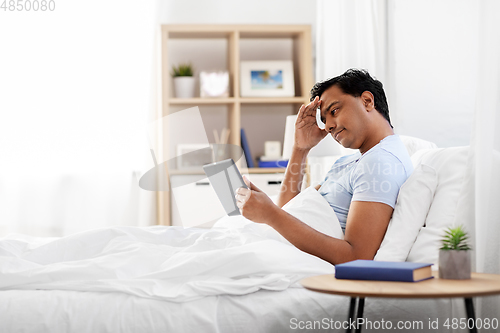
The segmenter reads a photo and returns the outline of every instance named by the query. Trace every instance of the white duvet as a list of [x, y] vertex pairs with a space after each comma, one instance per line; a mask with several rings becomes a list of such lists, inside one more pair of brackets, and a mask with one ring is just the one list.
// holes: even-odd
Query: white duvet
[[[179, 302], [183, 302], [211, 295], [244, 295], [261, 289], [272, 290], [282, 290], [295, 285], [302, 278], [312, 275], [334, 273], [332, 265], [318, 258], [305, 253], [292, 246], [270, 227], [250, 222], [241, 217], [224, 217], [211, 229], [184, 229], [180, 227], [117, 227], [88, 231], [60, 238], [34, 238], [22, 235], [10, 235], [0, 240], [0, 289], [97, 291], [102, 292], [121, 292], [142, 297]], [[307, 189], [284, 207], [291, 214], [324, 233], [338, 237], [343, 237], [335, 213], [315, 189]]]

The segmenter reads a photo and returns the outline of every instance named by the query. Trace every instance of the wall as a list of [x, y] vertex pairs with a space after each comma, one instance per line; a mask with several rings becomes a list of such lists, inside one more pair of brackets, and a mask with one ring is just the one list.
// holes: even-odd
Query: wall
[[251, 1], [233, 0], [168, 0], [162, 3], [159, 13], [161, 22], [172, 24], [208, 24], [212, 23], [217, 24], [307, 24], [314, 25], [316, 14], [316, 1], [292, 0], [255, 0]]

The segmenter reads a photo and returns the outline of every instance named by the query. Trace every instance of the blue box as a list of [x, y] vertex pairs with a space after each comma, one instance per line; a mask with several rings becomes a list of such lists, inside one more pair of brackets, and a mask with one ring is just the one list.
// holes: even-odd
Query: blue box
[[259, 160], [259, 165], [258, 163], [259, 168], [286, 168], [288, 164], [288, 160], [277, 160], [263, 161]]

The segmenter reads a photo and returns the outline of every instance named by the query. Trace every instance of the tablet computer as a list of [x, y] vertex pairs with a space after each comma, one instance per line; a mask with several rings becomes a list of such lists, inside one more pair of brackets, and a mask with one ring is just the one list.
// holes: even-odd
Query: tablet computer
[[248, 188], [245, 183], [232, 158], [225, 160], [210, 164], [204, 165], [203, 169], [223, 206], [224, 209], [229, 216], [241, 215], [236, 203], [236, 197], [235, 199], [236, 190], [241, 187]]

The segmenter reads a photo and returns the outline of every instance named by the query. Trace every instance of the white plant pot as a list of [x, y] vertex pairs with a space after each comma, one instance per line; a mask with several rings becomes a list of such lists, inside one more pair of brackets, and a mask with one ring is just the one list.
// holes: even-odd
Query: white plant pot
[[193, 77], [184, 76], [182, 77], [176, 77], [173, 79], [175, 92], [176, 97], [181, 98], [193, 98], [195, 94], [195, 78]]
[[439, 278], [446, 279], [471, 279], [471, 260], [470, 251], [452, 250], [440, 250], [439, 255]]

